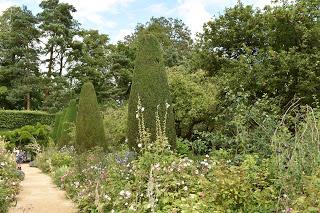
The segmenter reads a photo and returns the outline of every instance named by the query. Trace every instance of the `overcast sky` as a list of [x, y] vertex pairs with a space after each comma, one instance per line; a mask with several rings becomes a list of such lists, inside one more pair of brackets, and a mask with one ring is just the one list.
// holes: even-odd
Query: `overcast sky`
[[[69, 3], [75, 6], [77, 11], [74, 15], [77, 20], [81, 23], [83, 28], [88, 29], [97, 29], [101, 32], [109, 35], [113, 43], [124, 38], [124, 36], [130, 34], [134, 29], [137, 23], [144, 23], [149, 20], [152, 16], [157, 17], [163, 16], [168, 17], [178, 18], [182, 19], [192, 32], [194, 34], [202, 30], [202, 25], [210, 19], [223, 13], [225, 7], [229, 7], [236, 4], [238, 0], [164, 0], [160, 1], [154, 0], [61, 0], [59, 1]], [[36, 14], [40, 11], [39, 4], [42, 0], [0, 0], [0, 12], [13, 5], [25, 5]], [[261, 8], [270, 3], [270, 0], [242, 0], [243, 3], [253, 5]]]

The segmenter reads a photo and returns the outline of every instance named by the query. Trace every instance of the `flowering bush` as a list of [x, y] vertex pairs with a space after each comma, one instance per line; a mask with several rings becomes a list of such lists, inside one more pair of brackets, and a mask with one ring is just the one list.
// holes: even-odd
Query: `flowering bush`
[[22, 178], [21, 173], [20, 174], [16, 168], [16, 165], [14, 156], [5, 150], [5, 145], [1, 138], [0, 139], [0, 213], [5, 212], [7, 212], [11, 202], [15, 200], [14, 199], [19, 190], [19, 183]]
[[[178, 154], [172, 151], [165, 135], [165, 127], [157, 115], [156, 124], [157, 139], [151, 143], [149, 133], [145, 126], [142, 112], [138, 112], [139, 137], [136, 152], [132, 152], [125, 149], [121, 151], [106, 154], [100, 149], [96, 149], [79, 154], [74, 153], [73, 149], [53, 150], [44, 153], [38, 156], [39, 165], [49, 165], [43, 168], [48, 169], [57, 185], [67, 191], [68, 196], [72, 198], [83, 212], [218, 212], [319, 212], [319, 205], [320, 187], [319, 182], [320, 178], [319, 165], [314, 161], [314, 167], [309, 174], [306, 169], [301, 175], [301, 186], [294, 184], [294, 177], [288, 178], [291, 173], [291, 168], [279, 174], [279, 164], [274, 163], [280, 156], [262, 159], [259, 154], [243, 154], [236, 158], [232, 151], [220, 150], [212, 151], [210, 155], [191, 158], [182, 153]], [[295, 189], [294, 193], [289, 193], [291, 188]], [[303, 132], [306, 137], [309, 130]]]

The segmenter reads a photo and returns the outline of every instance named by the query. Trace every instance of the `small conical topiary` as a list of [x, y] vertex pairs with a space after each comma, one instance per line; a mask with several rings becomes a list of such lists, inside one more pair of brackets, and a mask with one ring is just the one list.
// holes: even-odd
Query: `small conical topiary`
[[64, 118], [66, 113], [66, 109], [65, 109], [61, 112], [60, 117], [60, 119], [59, 119], [57, 131], [55, 139], [55, 143], [57, 144], [60, 139], [62, 132], [63, 125], [64, 121]]
[[96, 95], [93, 84], [90, 82], [88, 82], [83, 85], [81, 90], [78, 110], [76, 122], [76, 136], [75, 147], [78, 152], [82, 152], [90, 149], [96, 146], [99, 146], [107, 150], [107, 146], [106, 142], [104, 129], [103, 125], [103, 121], [99, 110]]
[[56, 141], [58, 129], [59, 128], [59, 124], [62, 114], [63, 113], [60, 112], [56, 113], [55, 117], [55, 121], [51, 136], [54, 141]]
[[167, 111], [167, 116], [165, 129], [165, 133], [172, 148], [175, 148], [176, 136], [174, 118], [169, 89], [167, 77], [165, 70], [163, 55], [160, 45], [155, 36], [148, 34], [144, 34], [140, 37], [138, 50], [136, 55], [133, 79], [129, 101], [128, 118], [128, 133], [127, 137], [130, 148], [137, 149], [137, 139], [139, 136], [137, 113], [139, 98], [141, 101], [141, 109], [143, 109], [143, 113], [145, 126], [151, 135], [150, 136], [153, 142], [156, 138], [156, 114], [158, 111], [160, 122], [163, 123]]
[[60, 138], [58, 142], [58, 147], [62, 147], [69, 144], [72, 139], [70, 135], [72, 125], [75, 123], [77, 114], [77, 105], [76, 100], [71, 100], [69, 103], [68, 107], [66, 108], [66, 112], [64, 117], [62, 127], [61, 134]]

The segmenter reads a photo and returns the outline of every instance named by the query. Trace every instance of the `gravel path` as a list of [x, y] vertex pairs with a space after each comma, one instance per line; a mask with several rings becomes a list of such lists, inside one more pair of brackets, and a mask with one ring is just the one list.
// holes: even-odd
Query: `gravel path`
[[74, 213], [78, 212], [78, 211], [74, 204], [69, 200], [65, 197], [65, 192], [57, 188], [52, 181], [50, 177], [44, 174], [37, 168], [30, 167], [26, 164], [22, 165], [22, 170], [25, 174], [25, 179], [21, 183], [21, 189], [20, 193], [17, 198], [17, 206], [10, 209], [8, 213]]

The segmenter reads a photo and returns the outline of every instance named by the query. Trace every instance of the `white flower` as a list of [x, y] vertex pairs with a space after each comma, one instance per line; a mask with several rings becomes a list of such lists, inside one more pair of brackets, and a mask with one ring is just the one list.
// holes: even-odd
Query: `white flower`
[[141, 112], [144, 112], [145, 108], [143, 107], [141, 107]]
[[138, 145], [139, 148], [142, 148], [142, 144], [140, 142]]
[[78, 182], [74, 182], [74, 184], [76, 187], [77, 189], [79, 187], [80, 183]]
[[135, 209], [134, 205], [131, 205], [129, 208], [129, 210], [136, 211], [136, 207]]
[[138, 112], [136, 115], [137, 120], [139, 117]]
[[130, 191], [126, 191], [122, 190], [122, 192], [121, 190], [119, 194], [124, 198], [127, 199], [131, 197], [131, 192]]
[[166, 103], [166, 108], [168, 109], [170, 106], [170, 104]]
[[128, 138], [126, 138], [125, 141], [126, 144], [128, 142]]
[[112, 199], [106, 194], [105, 193], [104, 198], [109, 201]]
[[154, 169], [155, 169], [159, 171], [160, 169], [160, 163], [158, 163], [154, 165]]
[[0, 165], [2, 166], [5, 166], [5, 163], [3, 162], [2, 161]]
[[205, 155], [206, 158], [210, 158], [209, 157], [208, 153], [207, 155]]
[[186, 186], [183, 188], [186, 192], [188, 189], [188, 187]]
[[126, 198], [130, 198], [131, 196], [131, 192], [130, 191], [126, 191], [125, 196], [126, 194]]
[[111, 213], [115, 213], [115, 210], [113, 209], [112, 208]]
[[129, 204], [126, 202], [125, 205], [126, 206]]

